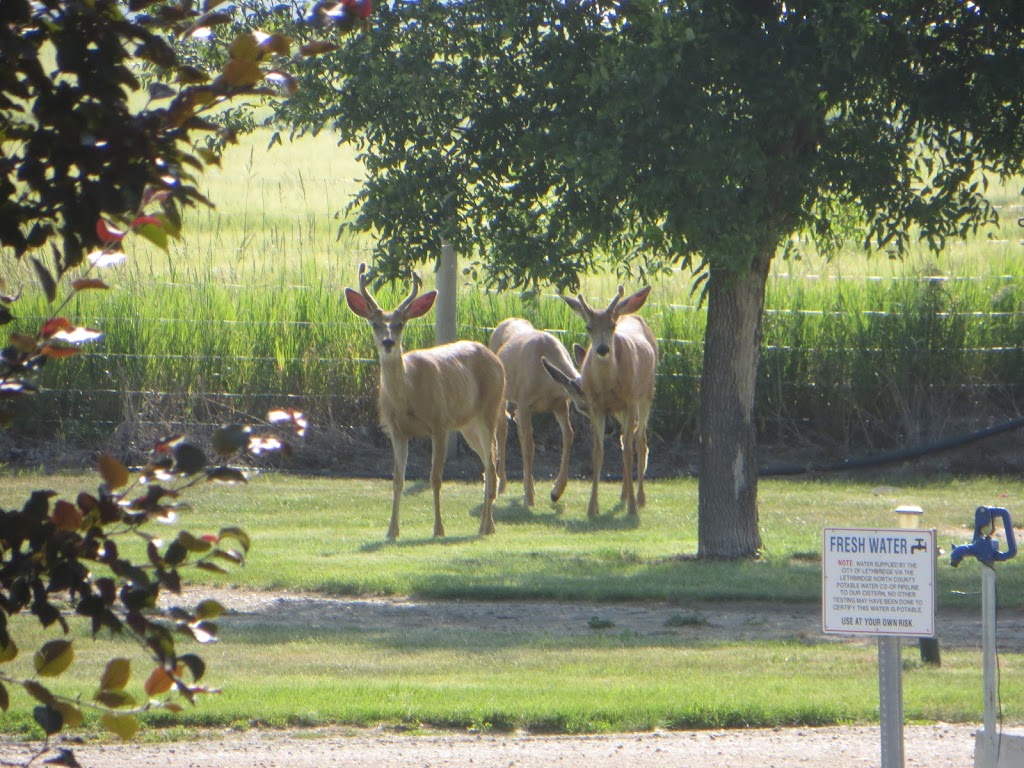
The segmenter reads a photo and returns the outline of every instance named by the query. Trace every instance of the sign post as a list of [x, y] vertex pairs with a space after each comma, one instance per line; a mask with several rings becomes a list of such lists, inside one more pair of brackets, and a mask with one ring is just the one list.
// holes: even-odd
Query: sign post
[[823, 632], [829, 634], [878, 635], [882, 768], [902, 768], [904, 764], [903, 729], [901, 636], [932, 637], [935, 633], [936, 545], [934, 531], [904, 529], [852, 529], [826, 528], [823, 532], [823, 611]]

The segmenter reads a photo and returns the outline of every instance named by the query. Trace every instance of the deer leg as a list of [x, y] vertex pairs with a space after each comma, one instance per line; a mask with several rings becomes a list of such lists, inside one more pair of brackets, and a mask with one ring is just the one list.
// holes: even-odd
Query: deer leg
[[532, 427], [532, 414], [526, 409], [520, 406], [516, 412], [516, 421], [518, 428], [519, 439], [523, 464], [524, 505], [532, 508], [535, 504], [535, 488], [533, 468], [535, 455], [535, 445]]
[[494, 442], [495, 430], [488, 425], [481, 422], [475, 422], [463, 428], [462, 433], [470, 446], [482, 461], [484, 472], [484, 500], [479, 533], [484, 536], [495, 532], [492, 507], [497, 481], [494, 455], [495, 451]]
[[566, 399], [552, 411], [560, 426], [562, 435], [562, 445], [560, 467], [558, 475], [551, 493], [551, 499], [554, 503], [561, 497], [567, 485], [569, 467], [570, 451], [574, 436], [574, 432], [569, 417], [569, 403]]
[[434, 527], [433, 536], [442, 538], [445, 534], [440, 512], [440, 493], [443, 475], [443, 469], [447, 446], [447, 433], [443, 432], [439, 435], [431, 435], [432, 447], [431, 485], [433, 494], [434, 510]]
[[646, 502], [644, 487], [644, 479], [648, 462], [648, 451], [647, 424], [651, 405], [643, 402], [640, 407], [636, 433], [636, 442], [637, 452], [636, 456], [638, 481], [637, 496], [637, 502], [639, 507], [645, 506]]
[[603, 464], [604, 442], [604, 434], [606, 419], [605, 414], [601, 413], [591, 412], [591, 423], [593, 434], [592, 463], [592, 477], [591, 494], [588, 509], [588, 518], [593, 519], [598, 518], [599, 512], [598, 491], [600, 476]]
[[622, 444], [623, 478], [622, 494], [627, 504], [628, 514], [634, 516], [638, 514], [637, 500], [635, 496], [632, 476], [633, 468], [633, 453], [637, 426], [635, 409], [630, 409], [623, 420], [622, 429]]
[[497, 425], [496, 452], [497, 494], [503, 493], [507, 485], [506, 464], [506, 446], [509, 416], [508, 412], [503, 410], [499, 417]]
[[408, 453], [408, 440], [392, 436], [393, 456], [393, 496], [392, 513], [387, 538], [396, 540], [399, 536], [399, 509], [401, 497], [403, 491]]

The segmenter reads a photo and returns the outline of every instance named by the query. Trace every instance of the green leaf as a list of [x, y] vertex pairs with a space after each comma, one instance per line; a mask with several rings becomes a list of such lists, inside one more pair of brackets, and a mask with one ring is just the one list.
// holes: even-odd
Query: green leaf
[[60, 732], [63, 725], [63, 717], [59, 711], [49, 706], [44, 705], [33, 708], [33, 718], [40, 726], [48, 737]]
[[199, 569], [220, 574], [227, 574], [228, 570], [206, 560], [195, 563], [195, 567], [199, 568]]
[[177, 539], [166, 548], [163, 558], [167, 564], [173, 567], [181, 564], [188, 558], [188, 551]]
[[63, 673], [70, 665], [74, 658], [74, 653], [72, 642], [67, 640], [53, 640], [44, 644], [34, 655], [34, 666], [38, 675], [45, 677], [54, 677]]
[[137, 732], [139, 727], [138, 721], [132, 715], [120, 715], [112, 713], [105, 713], [101, 719], [101, 724], [109, 731], [120, 737], [124, 741], [132, 739]]
[[124, 658], [115, 658], [108, 662], [100, 681], [100, 688], [105, 691], [120, 690], [126, 686], [131, 676], [131, 663], [130, 659]]
[[100, 690], [94, 696], [94, 700], [106, 707], [113, 708], [125, 708], [135, 706], [136, 702], [132, 695], [122, 690]]
[[151, 223], [147, 223], [140, 226], [135, 230], [137, 234], [162, 250], [168, 251], [169, 243], [169, 236], [167, 231], [161, 227]]
[[49, 707], [59, 712], [62, 718], [63, 726], [72, 729], [81, 727], [84, 723], [85, 718], [81, 710], [73, 704], [63, 701], [53, 701]]
[[52, 693], [46, 687], [35, 681], [30, 680], [22, 683], [22, 687], [31, 697], [46, 705], [51, 704], [55, 699]]
[[251, 426], [240, 424], [230, 424], [219, 428], [213, 433], [212, 442], [214, 450], [219, 456], [230, 456], [247, 447], [251, 432]]
[[200, 619], [214, 619], [224, 614], [226, 608], [219, 602], [212, 599], [207, 599], [199, 603], [194, 610], [194, 615]]
[[240, 469], [224, 466], [220, 466], [207, 471], [207, 481], [228, 484], [248, 484], [248, 479]]
[[175, 473], [188, 476], [201, 472], [207, 466], [207, 457], [200, 447], [188, 442], [180, 442], [172, 450], [175, 461], [173, 469]]
[[218, 534], [218, 541], [222, 541], [227, 538], [233, 539], [239, 542], [245, 552], [248, 553], [251, 544], [249, 535], [243, 529], [236, 527], [225, 527], [220, 530]]
[[4, 646], [0, 646], [0, 663], [11, 661], [18, 655], [18, 648], [13, 638], [10, 638], [8, 643]]
[[187, 531], [180, 531], [176, 541], [190, 553], [195, 553], [199, 554], [207, 552], [213, 547], [212, 543], [204, 539], [195, 536]]
[[31, 260], [36, 272], [37, 276], [47, 298], [48, 302], [52, 303], [56, 297], [56, 281], [46, 267], [36, 258], [32, 256]]
[[189, 670], [194, 681], [200, 681], [205, 673], [206, 666], [202, 658], [194, 654], [184, 654], [178, 658], [178, 662], [186, 666]]

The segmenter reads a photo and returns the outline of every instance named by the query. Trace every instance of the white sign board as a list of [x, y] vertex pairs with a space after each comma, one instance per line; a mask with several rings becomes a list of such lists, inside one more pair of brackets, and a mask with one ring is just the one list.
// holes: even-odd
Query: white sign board
[[936, 542], [934, 530], [888, 529], [850, 529], [826, 528], [823, 532], [823, 611], [823, 633], [892, 636], [932, 637], [935, 633]]

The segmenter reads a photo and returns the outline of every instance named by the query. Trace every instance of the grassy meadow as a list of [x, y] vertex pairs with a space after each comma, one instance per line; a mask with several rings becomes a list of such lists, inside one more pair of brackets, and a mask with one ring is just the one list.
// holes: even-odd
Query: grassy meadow
[[[272, 406], [294, 405], [325, 430], [376, 425], [369, 405], [376, 383], [376, 358], [366, 326], [343, 305], [342, 289], [355, 283], [358, 263], [370, 257], [369, 240], [338, 232], [361, 172], [351, 152], [326, 133], [267, 151], [268, 133], [259, 133], [228, 152], [223, 168], [211, 168], [202, 180], [203, 191], [218, 204], [215, 210], [195, 209], [186, 215], [185, 236], [165, 253], [136, 237], [128, 244], [129, 261], [103, 273], [113, 290], [81, 294], [68, 310], [80, 322], [103, 330], [104, 338], [85, 355], [45, 371], [46, 391], [15, 431], [25, 441], [59, 439], [70, 448], [104, 443], [116, 431], [119, 451], [146, 444], [153, 435], [258, 416]], [[776, 260], [768, 288], [758, 406], [762, 444], [812, 446], [835, 457], [897, 447], [977, 429], [1018, 415], [1024, 404], [1018, 373], [1024, 366], [1024, 325], [1019, 183], [992, 187], [992, 199], [1002, 212], [1002, 224], [966, 242], [951, 242], [939, 256], [921, 251], [902, 263], [854, 250], [829, 263], [808, 252], [803, 259]], [[662, 344], [652, 428], [655, 442], [695, 444], [705, 313], [692, 291], [692, 274], [678, 272], [659, 278], [643, 312]], [[483, 341], [503, 318], [517, 314], [560, 334], [567, 344], [585, 339], [582, 324], [549, 289], [538, 298], [488, 294], [468, 282], [462, 286], [458, 319], [460, 336]], [[37, 290], [28, 292], [15, 309], [29, 329], [48, 312]], [[584, 292], [598, 302], [614, 293], [615, 280], [607, 275], [585, 279]], [[433, 343], [433, 328], [429, 318], [409, 327], [408, 347]], [[34, 281], [28, 264], [0, 266], [11, 286]], [[397, 286], [379, 298], [389, 304], [406, 286]]]
[[[495, 503], [496, 535], [479, 538], [480, 485], [468, 482], [446, 482], [442, 499], [447, 538], [432, 539], [430, 486], [410, 483], [402, 502], [402, 536], [396, 543], [384, 541], [391, 494], [388, 480], [309, 478], [269, 473], [242, 487], [204, 486], [187, 495], [193, 506], [180, 525], [198, 534], [230, 525], [243, 525], [255, 542], [245, 567], [226, 576], [186, 570], [188, 583], [359, 596], [392, 595], [496, 601], [539, 599], [568, 604], [605, 601], [661, 601], [677, 607], [687, 626], [646, 635], [621, 627], [599, 628], [573, 636], [549, 634], [524, 625], [514, 632], [435, 625], [395, 632], [320, 624], [280, 626], [271, 608], [264, 623], [222, 616], [219, 644], [181, 647], [200, 654], [210, 666], [204, 683], [224, 690], [175, 716], [148, 715], [149, 738], [173, 737], [179, 727], [239, 727], [335, 724], [575, 732], [873, 722], [878, 718], [877, 649], [872, 637], [715, 642], [701, 636], [701, 605], [719, 601], [820, 604], [822, 527], [895, 527], [894, 508], [903, 503], [920, 504], [943, 549], [971, 540], [974, 507], [984, 503], [1022, 509], [1024, 484], [1017, 478], [848, 481], [764, 480], [759, 495], [765, 554], [759, 562], [728, 563], [696, 561], [696, 481], [670, 480], [650, 482], [648, 505], [637, 522], [626, 517], [613, 482], [602, 486], [602, 517], [592, 522], [585, 517], [588, 483], [574, 479], [562, 502], [525, 510], [516, 488]], [[940, 668], [920, 664], [915, 642], [904, 644], [904, 705], [907, 721], [977, 722], [982, 712], [980, 648], [946, 642]], [[939, 644], [943, 644], [942, 616], [952, 611], [980, 616], [980, 565], [972, 560], [953, 570], [944, 555], [938, 562]], [[117, 639], [90, 640], [78, 627], [75, 664], [55, 688], [91, 691], [106, 659], [114, 655], [138, 656], [138, 650]], [[0, 507], [19, 505], [31, 489], [47, 486], [68, 497], [96, 478], [7, 472], [0, 479]], [[1024, 654], [1000, 653], [1001, 702], [1005, 724], [1024, 722]], [[1019, 609], [1024, 603], [1024, 568], [1015, 560], [997, 566], [1000, 608]], [[3, 732], [35, 733], [26, 697], [14, 690]], [[22, 649], [34, 648], [44, 635], [26, 616], [14, 621]], [[148, 666], [139, 659], [130, 692], [140, 689]], [[27, 651], [14, 664], [31, 665]]]

